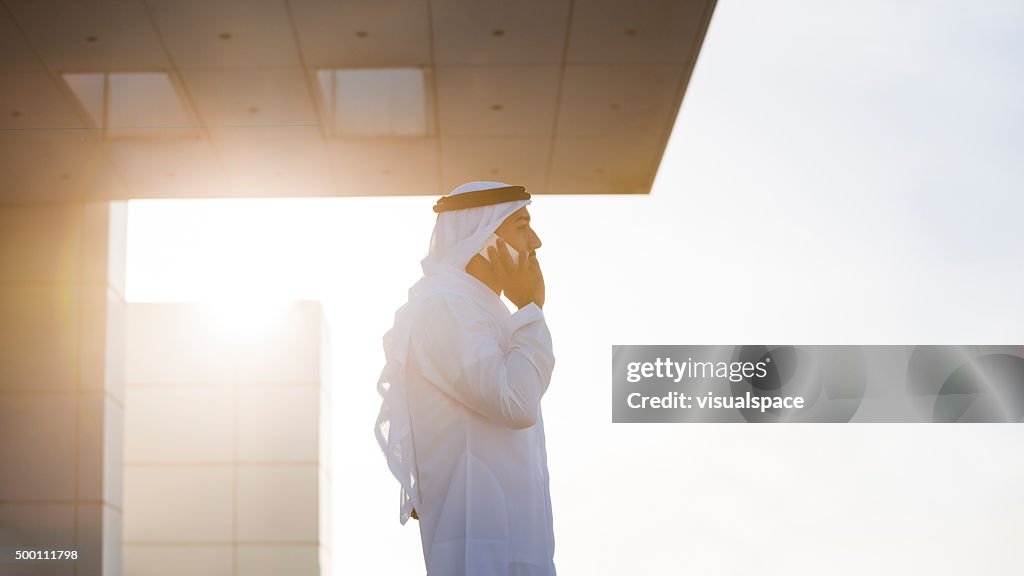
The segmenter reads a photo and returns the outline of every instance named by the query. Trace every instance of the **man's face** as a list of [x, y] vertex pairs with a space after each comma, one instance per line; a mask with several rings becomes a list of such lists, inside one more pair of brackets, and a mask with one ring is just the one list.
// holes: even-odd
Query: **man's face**
[[542, 244], [541, 240], [532, 228], [530, 223], [531, 219], [527, 207], [523, 207], [506, 218], [496, 231], [496, 234], [516, 250], [522, 253], [531, 253], [540, 248]]

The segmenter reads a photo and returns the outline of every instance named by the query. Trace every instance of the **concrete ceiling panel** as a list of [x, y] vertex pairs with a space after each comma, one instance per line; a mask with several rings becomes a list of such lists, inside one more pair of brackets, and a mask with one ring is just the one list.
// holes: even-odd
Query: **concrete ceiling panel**
[[335, 139], [328, 142], [329, 156], [336, 183], [336, 189], [340, 195], [365, 195], [388, 196], [415, 195], [437, 195], [441, 193], [438, 155], [436, 138], [412, 137], [365, 137], [360, 138]]
[[108, 143], [111, 161], [116, 171], [124, 179], [134, 198], [206, 198], [227, 196], [230, 189], [222, 171], [213, 148], [209, 142], [198, 139], [184, 139], [176, 140], [166, 140], [118, 141]]
[[86, 128], [85, 124], [68, 103], [66, 96], [55, 84], [54, 80], [46, 72], [0, 73], [0, 129], [11, 129], [16, 130]]
[[147, 0], [163, 39], [176, 66], [184, 68], [208, 67], [225, 68], [301, 67], [293, 30], [284, 3], [280, 0]]
[[695, 59], [701, 45], [697, 41], [706, 26], [705, 12], [712, 9], [706, 0], [588, 0], [575, 3], [568, 56], [568, 63], [687, 63]]
[[0, 131], [0, 172], [3, 176], [3, 189], [19, 191], [19, 201], [26, 203], [51, 203], [83, 200], [90, 196], [95, 186], [104, 177], [105, 146], [97, 132], [83, 130], [59, 130], [55, 131]]
[[553, 128], [561, 69], [556, 66], [466, 66], [439, 68], [437, 76], [440, 131], [443, 136], [454, 135], [551, 135]]
[[375, 1], [291, 0], [290, 4], [306, 65], [313, 69], [394, 67], [417, 67], [430, 65], [430, 26], [426, 0]]
[[39, 71], [43, 69], [42, 63], [35, 55], [15, 22], [0, 9], [0, 72], [22, 72]]
[[569, 12], [569, 0], [534, 0], [514, 2], [467, 0], [434, 0], [431, 4], [433, 13], [435, 56], [438, 65], [463, 64], [560, 64], [563, 56]]
[[56, 72], [83, 72], [162, 68], [170, 65], [145, 8], [139, 0], [6, 0], [5, 4], [21, 27], [29, 42], [49, 69]]
[[494, 180], [525, 186], [531, 194], [543, 193], [548, 161], [550, 156], [551, 140], [546, 137], [447, 137], [442, 139], [442, 158], [443, 190], [447, 192], [465, 182], [477, 180]]
[[573, 65], [566, 68], [559, 114], [558, 135], [592, 135], [669, 130], [676, 108], [677, 91], [685, 68], [679, 65]]
[[317, 121], [307, 79], [301, 69], [295, 68], [271, 69], [207, 69], [198, 68], [181, 70], [185, 84], [205, 124], [211, 127], [238, 126], [315, 125]]
[[233, 190], [232, 196], [322, 196], [331, 194], [332, 182], [326, 147], [317, 127], [273, 128], [257, 127], [211, 129], [211, 139], [216, 147]]
[[655, 171], [662, 139], [656, 135], [635, 135], [630, 137], [616, 136], [584, 137], [560, 137], [555, 140], [550, 174], [548, 182], [548, 192], [559, 194], [637, 194], [648, 193]]

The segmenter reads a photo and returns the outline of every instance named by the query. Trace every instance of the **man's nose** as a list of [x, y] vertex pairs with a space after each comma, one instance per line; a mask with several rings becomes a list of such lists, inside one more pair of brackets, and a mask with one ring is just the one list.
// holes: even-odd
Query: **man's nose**
[[536, 232], [532, 232], [531, 235], [532, 236], [530, 244], [530, 250], [536, 250], [538, 249], [543, 245], [539, 237]]

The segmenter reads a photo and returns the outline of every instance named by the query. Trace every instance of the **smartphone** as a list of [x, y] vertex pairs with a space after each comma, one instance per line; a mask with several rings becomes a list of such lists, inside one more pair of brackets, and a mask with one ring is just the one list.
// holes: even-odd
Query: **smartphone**
[[[488, 247], [494, 246], [497, 251], [497, 241], [499, 238], [497, 235], [492, 233], [488, 240], [478, 254], [487, 260], [489, 260], [488, 251]], [[519, 253], [511, 245], [506, 242], [506, 246], [514, 264], [519, 264]]]

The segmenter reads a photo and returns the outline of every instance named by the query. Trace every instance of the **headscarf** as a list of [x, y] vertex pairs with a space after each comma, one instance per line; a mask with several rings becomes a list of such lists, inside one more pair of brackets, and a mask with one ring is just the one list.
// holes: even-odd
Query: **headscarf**
[[[469, 294], [477, 281], [465, 271], [465, 267], [507, 217], [528, 204], [531, 200], [517, 200], [503, 203], [438, 213], [432, 235], [428, 255], [420, 262], [424, 276], [410, 288], [407, 303], [396, 311], [394, 325], [383, 337], [386, 362], [377, 384], [382, 403], [375, 427], [376, 438], [386, 457], [390, 470], [401, 485], [399, 521], [404, 525], [419, 504], [417, 470], [405, 380], [406, 363], [413, 320], [426, 297], [440, 293]], [[450, 195], [510, 186], [500, 182], [476, 181], [463, 184], [451, 191]]]

